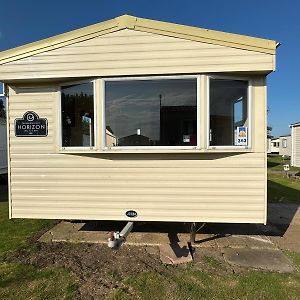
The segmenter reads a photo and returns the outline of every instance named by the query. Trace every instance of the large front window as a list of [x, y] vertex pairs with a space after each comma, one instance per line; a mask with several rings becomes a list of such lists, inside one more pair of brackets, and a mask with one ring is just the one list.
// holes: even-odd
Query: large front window
[[[249, 80], [205, 75], [178, 75], [174, 76], [166, 76], [110, 78], [102, 78], [61, 86], [60, 93], [60, 130], [61, 150], [76, 151], [85, 151], [92, 150], [96, 152], [107, 151], [117, 152], [121, 151], [128, 152], [137, 150], [142, 151], [194, 151], [208, 149], [223, 149], [238, 151], [251, 148], [251, 84]], [[199, 140], [206, 141], [204, 146]]]
[[211, 78], [209, 88], [209, 121], [210, 125], [209, 140], [209, 146], [249, 146], [249, 123], [248, 100], [248, 81], [228, 79], [217, 79]]
[[61, 116], [62, 138], [61, 142], [63, 147], [93, 147], [95, 142], [94, 141], [94, 101], [93, 82], [88, 82], [86, 83], [61, 87]]
[[106, 147], [123, 146], [197, 146], [197, 78], [179, 78], [177, 79], [130, 80], [105, 81], [105, 143]]

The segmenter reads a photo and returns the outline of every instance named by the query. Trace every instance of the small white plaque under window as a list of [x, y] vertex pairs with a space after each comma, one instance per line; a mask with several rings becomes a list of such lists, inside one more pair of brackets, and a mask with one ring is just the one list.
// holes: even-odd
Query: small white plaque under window
[[247, 127], [237, 127], [236, 132], [236, 145], [239, 146], [247, 146], [248, 144], [248, 131]]

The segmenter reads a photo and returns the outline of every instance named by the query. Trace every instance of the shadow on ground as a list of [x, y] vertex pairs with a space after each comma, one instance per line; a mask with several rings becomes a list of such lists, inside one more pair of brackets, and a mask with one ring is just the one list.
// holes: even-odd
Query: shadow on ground
[[[208, 223], [201, 228], [201, 224], [198, 224], [198, 232], [208, 236], [200, 240], [195, 240], [196, 244], [218, 239], [234, 235], [243, 235], [247, 236], [252, 235], [262, 235], [283, 237], [295, 216], [299, 207], [299, 204], [276, 204], [270, 203], [268, 206], [268, 221], [267, 225], [255, 224]], [[179, 241], [177, 234], [190, 232], [190, 223], [152, 222], [136, 222], [134, 226], [133, 232], [142, 233], [163, 233], [167, 234], [171, 243]], [[121, 231], [126, 224], [126, 222], [94, 221], [84, 221], [85, 224], [81, 227], [80, 231]], [[79, 221], [74, 221], [75, 223]]]
[[280, 163], [272, 161], [268, 161], [267, 163], [267, 167], [270, 168], [276, 167], [276, 166], [280, 165]]
[[299, 189], [295, 189], [289, 186], [281, 184], [272, 180], [268, 180], [268, 202], [285, 203], [300, 203], [300, 191]]

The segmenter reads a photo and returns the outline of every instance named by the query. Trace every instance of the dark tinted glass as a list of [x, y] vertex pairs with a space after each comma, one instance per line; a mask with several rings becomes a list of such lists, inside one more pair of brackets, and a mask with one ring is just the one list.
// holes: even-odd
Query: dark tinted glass
[[94, 107], [93, 82], [63, 87], [61, 90], [61, 107], [62, 129], [62, 147], [90, 147], [94, 146]]
[[196, 139], [197, 133], [196, 111], [197, 103], [197, 92], [196, 79], [169, 79], [165, 80], [150, 80], [116, 81], [106, 82], [105, 92], [106, 146], [189, 146], [198, 144]]

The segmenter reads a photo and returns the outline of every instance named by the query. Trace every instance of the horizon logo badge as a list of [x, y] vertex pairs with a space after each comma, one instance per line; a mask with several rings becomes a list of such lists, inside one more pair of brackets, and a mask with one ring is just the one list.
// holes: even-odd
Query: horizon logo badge
[[32, 111], [27, 111], [23, 116], [23, 118], [19, 118], [15, 119], [15, 136], [18, 137], [44, 137], [48, 135], [48, 122], [46, 118], [39, 118], [38, 114]]
[[133, 210], [128, 210], [130, 211], [126, 211], [126, 216], [132, 218], [137, 217], [137, 212]]

